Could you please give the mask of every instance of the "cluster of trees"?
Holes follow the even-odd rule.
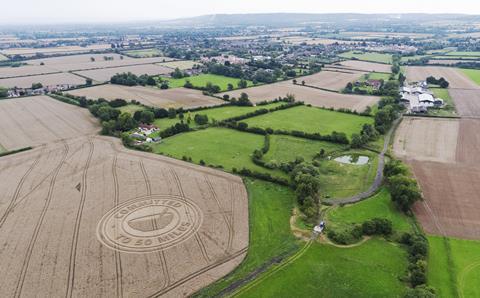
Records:
[[[233,173],[237,173],[243,176],[248,177],[254,178],[274,183],[286,186],[289,186],[290,184],[288,180],[288,179],[283,178],[270,175],[272,174],[253,171],[247,168],[243,168],[239,170],[233,167],[232,171]]]
[[[397,103],[397,98],[382,98],[378,105],[379,109],[375,115],[374,120],[375,129],[382,134],[386,133],[393,123],[398,116],[399,111],[403,108]],[[397,94],[398,97],[398,91]]]
[[[400,243],[404,244],[407,248],[409,264],[408,269],[408,274],[407,279],[411,286],[417,290],[413,291],[409,291],[410,295],[406,297],[434,297],[434,293],[433,289],[425,287],[427,279],[426,274],[427,264],[428,248],[428,244],[427,240],[423,235],[417,234],[404,233],[400,239]],[[427,294],[424,296],[417,296],[413,295],[417,292]]]
[[[409,172],[407,168],[403,165],[401,161],[392,159],[385,165],[384,170],[384,175],[386,178],[387,186],[391,194],[391,198],[395,205],[402,211],[406,213],[409,213],[413,204],[417,201],[422,200],[421,194],[416,181],[409,177]]]
[[[430,76],[428,78],[427,76],[426,82],[429,84],[435,85],[439,85],[442,88],[448,88],[449,86],[449,82],[443,77],[442,77],[439,79],[434,78],[436,77]]]
[[[357,133],[352,134],[351,143],[351,147],[354,148],[359,148],[371,141],[372,141],[378,138],[379,133],[378,132],[372,125],[368,124],[364,124],[360,133],[361,134],[355,134]]]
[[[135,111],[133,118],[140,123],[149,124],[153,123],[155,116],[154,112],[151,110],[138,110],[140,111]]]
[[[355,224],[352,228],[338,231],[334,229],[328,228],[327,233],[328,238],[334,242],[339,244],[346,245],[354,243],[360,240],[363,235],[370,235],[368,236],[377,235],[385,237],[390,236],[393,232],[393,226],[391,221],[387,219],[383,218],[375,218],[366,221],[361,224]]]
[[[190,76],[186,73],[182,71],[177,67],[174,71],[170,74],[172,78],[176,79],[180,79],[185,77],[189,77]]]
[[[160,136],[163,138],[169,137],[183,132],[187,132],[191,130],[188,124],[187,124],[183,122],[179,122],[181,123],[176,123],[176,124],[160,132]]]
[[[319,196],[320,184],[318,178],[319,173],[317,168],[310,164],[303,162],[296,165],[290,173],[292,184],[295,190],[297,201],[300,209],[308,221],[313,223],[318,219],[319,205]]]
[[[154,78],[146,74],[138,76],[130,72],[126,73],[118,73],[111,77],[110,81],[113,85],[114,84],[129,86],[134,86],[139,85],[143,86],[147,85],[154,86],[156,85],[156,82]]]
[[[0,87],[0,98],[6,98],[8,95],[8,89],[6,88]]]
[[[115,135],[117,131],[123,132],[128,131],[134,128],[138,125],[138,122],[132,117],[130,113],[122,113],[118,110],[109,105],[107,102],[100,102],[89,106],[89,110],[93,115],[101,120],[102,126],[102,134],[109,135]]]

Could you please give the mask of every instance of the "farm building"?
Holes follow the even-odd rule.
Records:
[[[408,108],[409,112],[414,113],[426,113],[428,110],[428,108],[438,108],[442,107],[444,103],[443,99],[439,98],[435,98],[433,95],[426,87],[427,86],[425,82],[420,83],[415,85],[409,86],[404,86],[400,88],[401,102]]]

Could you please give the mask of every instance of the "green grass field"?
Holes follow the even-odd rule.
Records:
[[[455,108],[455,106],[453,100],[450,95],[448,89],[438,88],[430,88],[430,89],[433,93],[435,97],[443,99],[445,104],[445,107],[439,109],[435,109],[431,108],[428,110],[428,114],[434,116],[456,116],[457,114]]]
[[[246,258],[239,267],[237,267],[233,273],[202,290],[194,296],[205,297],[212,297],[220,291],[234,282],[246,277],[251,272],[275,258],[298,249],[298,244],[290,230],[289,219],[294,205],[295,197],[293,193],[289,188],[280,186],[270,183],[256,180],[246,179],[245,181],[249,196],[249,209],[250,243],[248,253]]]
[[[314,243],[300,258],[246,290],[239,293],[239,297],[367,297],[402,297],[406,286],[398,279],[404,275],[407,265],[406,254],[404,250],[397,245],[378,239],[371,239],[359,246],[348,248],[342,248]]]
[[[480,57],[480,51],[467,52],[463,51],[452,51],[454,52],[449,52],[444,55],[449,56],[459,56]]]
[[[305,139],[289,136],[275,135],[271,135],[270,142],[270,150],[264,155],[263,159],[268,162],[271,161],[275,161],[279,163],[292,161],[297,157],[302,157],[307,161],[312,161],[315,155],[319,153],[321,149],[325,149],[325,154],[327,155],[335,151],[340,151],[345,149],[345,146],[337,144],[326,142]]]
[[[430,245],[428,265],[428,284],[436,288],[438,297],[480,297],[480,241],[464,240],[434,236],[428,236],[429,244]]]
[[[401,62],[406,62],[419,60],[423,58],[429,57],[432,55],[416,55],[414,56],[406,56],[401,58]]]
[[[127,51],[123,52],[127,55],[129,55],[138,58],[145,58],[162,56],[162,52],[158,49],[154,48],[150,49],[146,49],[136,50]]]
[[[146,109],[142,106],[133,104],[128,104],[128,105],[117,108],[119,110],[123,113],[126,112],[130,113],[133,117],[133,114],[137,111]]]
[[[362,127],[365,123],[373,124],[373,118],[331,111],[318,108],[302,106],[291,108],[244,120],[250,127],[270,128],[291,131],[302,131],[310,133],[331,134],[333,131],[345,133],[349,137],[354,133],[360,132]]]
[[[461,71],[465,74],[473,81],[477,84],[480,85],[480,70],[472,69],[461,69]]]
[[[378,164],[377,154],[364,150],[357,150],[353,151],[346,151],[333,156],[334,157],[345,155],[354,154],[368,156],[370,159],[368,163],[364,165],[358,165],[346,164],[331,160],[326,159],[318,160],[320,164],[318,168],[320,173],[319,177],[320,185],[320,192],[323,197],[330,198],[343,198],[351,196],[367,190],[373,182]]]
[[[251,156],[255,149],[260,149],[264,143],[264,137],[259,135],[241,132],[235,130],[220,128],[210,128],[197,131],[179,134],[165,139],[160,143],[152,145],[153,152],[160,153],[180,159],[184,156],[191,157],[193,162],[198,164],[202,159],[208,165],[222,165],[226,171],[232,172],[232,168],[242,169],[244,167],[252,170],[269,173],[273,175],[282,176],[287,176],[279,170],[269,170],[252,163]]]
[[[191,118],[193,119],[196,114],[207,115],[210,121],[214,120],[221,121],[233,117],[242,115],[261,109],[268,109],[276,107],[286,103],[283,102],[276,103],[272,103],[267,105],[251,107],[229,106],[215,108],[211,108],[190,113]],[[181,121],[178,117],[172,119],[168,118],[156,119],[154,124],[161,129],[164,129],[173,125]],[[192,121],[190,126],[194,127],[196,124]],[[185,114],[185,120],[189,114]]]
[[[350,52],[343,53],[338,55],[340,57],[349,59],[356,58],[356,59],[364,61],[377,62],[389,64],[393,63],[392,62],[392,56],[391,54],[387,54],[370,52],[363,53],[363,52],[350,51]]]
[[[208,82],[212,83],[214,85],[218,85],[221,89],[221,91],[228,91],[228,84],[231,83],[236,90],[238,87],[238,82],[241,80],[239,79],[223,76],[211,74],[201,74],[194,76],[179,79],[167,78],[162,78],[162,80],[168,81],[169,87],[174,88],[183,87],[188,79],[195,87],[205,87]],[[253,82],[247,80],[248,86],[253,86]]]
[[[326,215],[326,219],[329,227],[334,227],[341,228],[350,227],[356,224],[360,224],[366,221],[377,217],[384,218],[391,220],[394,230],[400,232],[407,232],[411,230],[411,225],[408,217],[399,211],[394,205],[390,198],[390,194],[386,188],[382,188],[377,194],[365,200],[355,204],[347,205],[342,207],[336,206],[329,209]]]

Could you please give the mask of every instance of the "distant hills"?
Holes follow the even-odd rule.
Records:
[[[336,23],[340,22],[348,24],[363,23],[377,23],[382,24],[386,23],[407,24],[414,22],[420,22],[425,23],[443,21],[469,22],[476,21],[480,21],[480,16],[476,15],[448,14],[368,14],[348,13],[326,14],[292,13],[260,13],[258,14],[217,14],[171,20],[162,22],[164,24],[180,26],[278,26],[293,26],[297,25],[301,26],[328,23]]]

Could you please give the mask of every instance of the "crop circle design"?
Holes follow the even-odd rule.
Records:
[[[97,228],[97,235],[99,240],[106,246],[119,251],[135,253],[150,252],[166,249],[176,245],[188,239],[197,232],[203,221],[203,215],[199,207],[190,200],[183,197],[172,195],[151,195],[130,200],[117,206],[104,215],[100,221]]]

